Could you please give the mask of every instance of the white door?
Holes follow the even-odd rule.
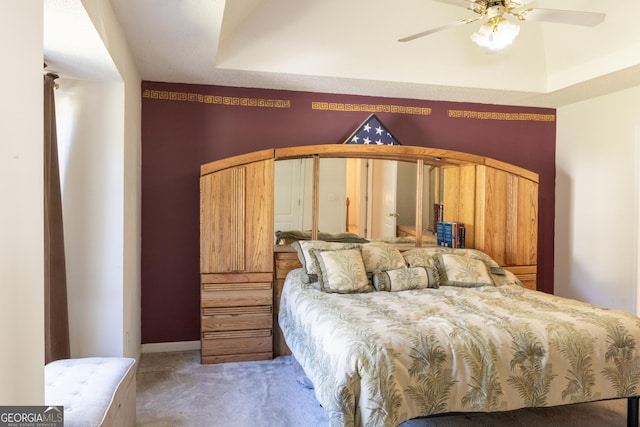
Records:
[[[397,161],[387,160],[374,160],[372,168],[371,203],[371,211],[372,222],[371,226],[372,230],[371,237],[376,238],[397,237],[397,232],[396,228],[398,214],[396,210],[397,163]]]
[[[301,159],[293,159],[291,160],[280,160],[275,162],[274,177],[274,231],[302,230],[303,210],[303,186],[304,166]]]

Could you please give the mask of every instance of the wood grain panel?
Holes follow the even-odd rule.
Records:
[[[524,178],[509,174],[508,185],[508,213],[506,229],[506,240],[507,244],[506,255],[506,265],[531,265],[537,263],[537,237],[538,215],[538,187],[536,183]]]
[[[246,166],[245,200],[246,216],[243,220],[243,238],[236,241],[244,247],[244,271],[263,272],[271,272],[273,268],[274,218],[274,161],[270,159],[254,163]]]
[[[227,284],[229,288],[234,283],[243,283],[247,284],[251,282],[270,282],[272,279],[272,273],[268,272],[252,272],[248,273],[244,272],[236,272],[234,273],[210,274],[203,274],[201,277],[201,283],[205,284]]]
[[[207,332],[202,334],[201,352],[203,356],[216,355],[227,355],[249,353],[268,353],[270,359],[272,356],[272,332],[270,328],[263,330],[239,331],[215,332]]]
[[[283,253],[277,255],[276,259],[275,270],[275,279],[284,279],[287,273],[292,270],[297,268],[301,268],[302,265],[298,258],[296,253]]]
[[[513,259],[508,260],[510,264],[537,264],[538,234],[538,184],[527,179],[518,178],[518,220],[517,224],[518,236],[517,249]]]
[[[475,242],[476,227],[475,223],[476,201],[476,187],[475,183],[476,177],[476,165],[460,166],[460,176],[459,187],[457,191],[459,195],[459,202],[458,207],[459,211],[457,221],[465,226],[465,247],[470,248],[475,248]]]
[[[484,164],[484,157],[473,154],[441,149],[415,146],[385,146],[350,144],[328,144],[322,145],[304,146],[281,148],[275,150],[275,159],[282,159],[304,157],[309,157],[316,155],[323,157],[349,157],[372,158],[381,158],[395,160],[412,160],[423,159],[424,163],[438,166],[443,165],[455,165],[475,163]]]
[[[263,329],[272,327],[273,311],[271,304],[266,306],[238,307],[205,308],[202,310],[201,327],[201,331],[206,332],[232,330],[240,330]]]
[[[200,200],[201,210],[200,219],[201,247],[200,251],[201,273],[225,272],[242,270],[244,265],[243,246],[237,243],[243,238],[244,208],[244,193],[242,184],[244,180],[244,168],[240,167],[221,171],[217,173],[204,176],[200,180]]]
[[[508,208],[507,197],[507,173],[497,169],[481,166],[476,169],[481,172],[477,175],[477,182],[480,183],[476,187],[479,200],[483,208],[479,208],[476,217],[480,214],[480,220],[476,222],[477,231],[476,240],[479,236],[482,240],[482,246],[478,246],[479,241],[476,241],[476,248],[482,250],[490,256],[501,265],[505,264],[506,239],[505,241],[506,221]]]
[[[266,149],[227,158],[201,165],[200,170],[200,175],[202,176],[222,170],[263,160],[274,159],[275,149]]]
[[[268,289],[242,290],[221,290],[211,291],[203,290],[201,293],[201,308],[212,307],[248,306],[259,305],[272,305],[273,293],[271,288]]]
[[[207,175],[201,178],[201,273],[209,273],[243,271],[272,271],[273,219],[273,189],[274,167],[273,160],[269,159],[245,165],[222,170]]]
[[[230,271],[245,271],[245,229],[244,225],[247,218],[245,213],[246,175],[246,167],[238,167],[230,170],[231,174],[231,179],[230,186],[225,190],[232,194],[231,207],[231,214],[228,219],[231,224],[233,238],[226,241],[230,246]]]

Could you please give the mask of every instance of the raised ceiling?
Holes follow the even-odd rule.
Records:
[[[635,20],[640,14],[640,2],[632,0],[536,0],[528,4],[533,7],[601,12],[607,15],[604,23],[592,28],[549,23],[524,22],[519,35],[510,47],[498,53],[488,53],[468,39],[481,23],[472,23],[406,43],[398,43],[398,39],[417,32],[475,15],[464,8],[426,0],[110,0],[127,38],[142,79],[152,81],[269,88],[440,100],[551,107],[556,107],[640,84],[640,28]],[[78,0],[44,0],[49,9],[82,2]],[[50,56],[53,62],[60,53],[47,46],[45,33],[45,57]]]

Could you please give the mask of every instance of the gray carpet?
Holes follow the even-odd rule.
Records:
[[[303,387],[297,382],[290,357],[280,357],[270,361],[200,365],[198,351],[152,353],[142,354],[137,375],[137,426],[257,427],[311,427],[328,425],[327,415],[317,402],[312,390]],[[593,427],[626,425],[626,400],[610,401],[550,408],[529,409],[493,414],[467,414],[449,415],[426,419],[411,420],[401,424],[402,427],[531,426]]]

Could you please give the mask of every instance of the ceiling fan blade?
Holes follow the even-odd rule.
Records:
[[[465,19],[457,21],[441,26],[437,27],[405,37],[398,40],[400,42],[406,42],[432,34],[438,32],[473,22],[481,18],[482,17],[477,17],[473,18]]]
[[[474,6],[478,6],[478,4],[473,0],[432,0],[434,1],[448,4],[465,8],[471,8]]]
[[[592,27],[597,25],[603,22],[605,18],[605,14],[592,12],[575,11],[548,9],[531,9],[523,11],[518,15],[522,16],[526,20],[576,25]]]

